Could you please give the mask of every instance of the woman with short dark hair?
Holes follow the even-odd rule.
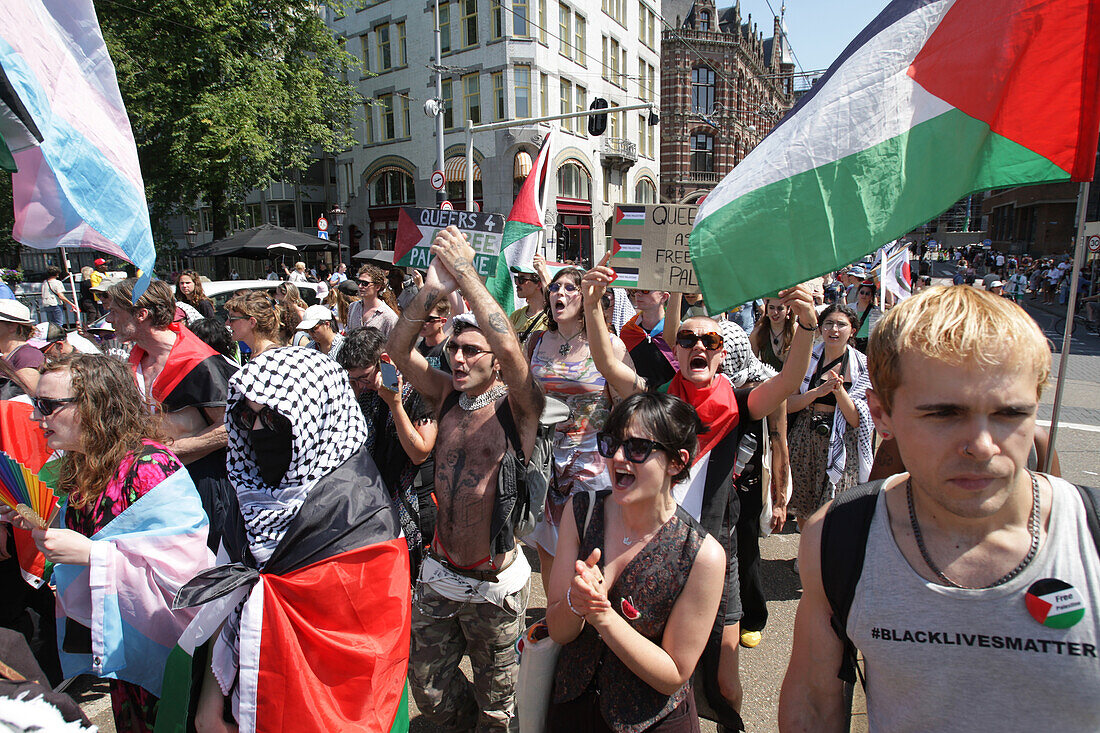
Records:
[[[722,546],[678,505],[671,492],[673,483],[686,477],[697,449],[697,434],[704,428],[692,407],[674,396],[642,391],[616,405],[599,435],[599,450],[612,481],[610,490],[578,493],[565,505],[548,596],[547,620],[552,639],[563,645],[557,663],[547,730],[698,732],[699,726],[691,678],[709,636],[722,596],[726,562]]]

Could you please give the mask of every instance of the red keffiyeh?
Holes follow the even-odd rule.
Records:
[[[684,378],[681,373],[677,373],[668,385],[668,393],[683,400],[695,408],[706,430],[698,436],[699,449],[693,464],[705,456],[739,424],[739,413],[733,387],[727,378],[717,374],[708,387],[699,387]]]

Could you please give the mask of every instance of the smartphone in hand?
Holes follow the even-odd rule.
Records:
[[[381,374],[383,387],[393,392],[398,391],[398,381],[399,373],[395,365],[384,359],[379,361],[379,369]]]

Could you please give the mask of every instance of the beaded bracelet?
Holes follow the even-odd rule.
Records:
[[[584,615],[578,612],[573,606],[571,602],[571,586],[567,590],[567,596],[566,598],[568,607],[569,607],[573,614],[580,618],[584,619]]]

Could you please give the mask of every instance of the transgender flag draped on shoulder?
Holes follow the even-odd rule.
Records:
[[[968,193],[997,187],[1092,178],[1100,120],[1100,0],[895,0],[849,45],[824,76],[769,135],[704,199],[690,239],[693,263],[709,308],[715,312],[819,275],[861,257],[937,215]]]

